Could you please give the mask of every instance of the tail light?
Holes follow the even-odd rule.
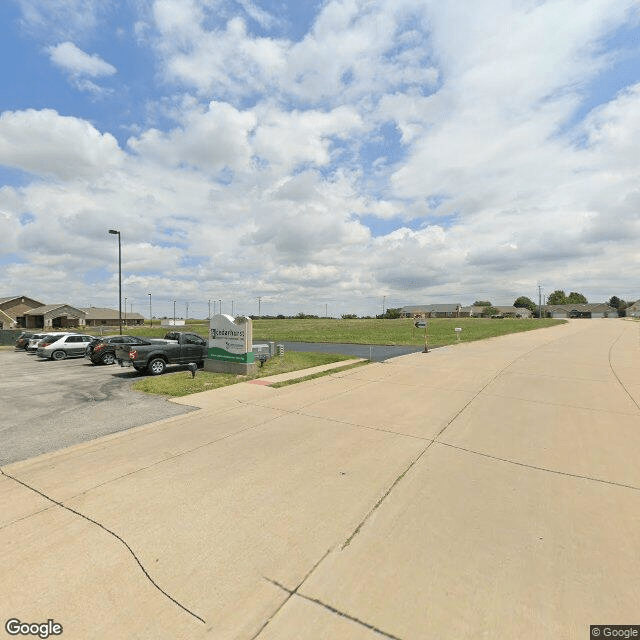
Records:
[[[131,349],[129,352],[129,357],[131,360],[135,360],[137,357],[137,352],[135,349]]]

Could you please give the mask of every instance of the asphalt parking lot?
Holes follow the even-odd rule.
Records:
[[[22,351],[0,350],[0,417],[0,466],[99,437],[191,411],[191,407],[174,404],[163,398],[130,390],[131,383],[141,376],[136,371],[115,366],[95,366],[83,357],[56,362],[42,359]]]

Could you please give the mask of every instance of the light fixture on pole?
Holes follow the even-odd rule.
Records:
[[[119,230],[110,229],[109,234],[118,235],[118,254],[119,276],[119,332],[122,336],[122,280],[121,257],[121,234]]]

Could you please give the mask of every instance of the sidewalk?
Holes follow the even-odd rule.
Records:
[[[640,468],[636,462],[640,444],[640,350],[637,324],[615,320],[590,320],[405,356],[281,388],[244,383],[179,399],[199,410],[5,467],[0,478],[0,541],[2,624],[12,616],[28,623],[52,620],[63,625],[63,638],[262,640],[418,640],[459,638],[588,639],[589,624],[637,622],[640,581]]]
[[[255,384],[269,386],[282,382],[304,378],[313,375],[329,371],[341,369],[360,363],[367,362],[362,358],[356,358],[348,360],[344,360],[301,370],[260,378],[249,381],[250,384]]]

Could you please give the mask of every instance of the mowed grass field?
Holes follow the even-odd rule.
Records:
[[[264,320],[256,319],[253,324],[253,333],[254,341],[274,341],[325,342],[388,345],[423,345],[425,338],[425,330],[416,328],[412,319],[383,320],[379,319],[302,319]],[[499,319],[460,318],[456,319],[427,319],[427,341],[430,346],[442,346],[457,342],[456,328],[461,328],[460,341],[466,342],[552,326],[564,322],[563,320],[545,319]]]
[[[260,342],[314,342],[385,345],[424,345],[425,331],[414,326],[414,321],[410,319],[330,319],[326,318],[312,319],[254,319],[253,324],[253,342]],[[467,342],[489,338],[517,332],[539,329],[559,324],[566,321],[551,319],[510,319],[459,318],[455,319],[431,319],[427,321],[427,340],[430,347],[443,346],[457,342],[456,326],[461,328],[460,341]],[[135,327],[123,327],[123,334],[156,337],[161,337],[173,329],[154,325],[152,329],[147,326]],[[209,325],[204,321],[198,323],[193,321],[182,327],[176,327],[176,330],[196,332],[206,338]],[[105,335],[118,333],[112,329],[104,330]],[[88,329],[86,333],[97,333]]]

